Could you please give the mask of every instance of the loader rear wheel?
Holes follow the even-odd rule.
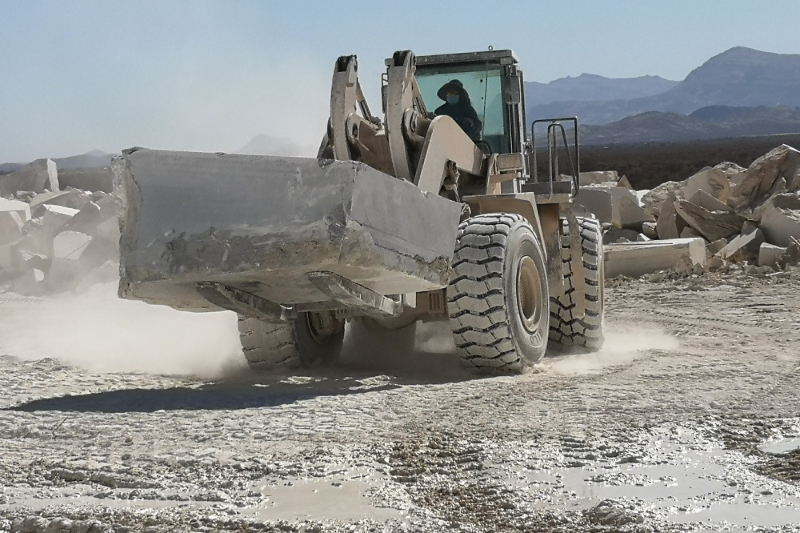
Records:
[[[293,322],[265,322],[258,319],[240,315],[238,323],[241,343],[245,357],[251,369],[262,371],[312,366],[322,363],[331,363],[338,359],[342,346],[344,335],[344,322],[335,319],[331,313],[300,313]]]
[[[569,237],[569,228],[566,220],[562,220],[562,259],[565,295],[551,298],[550,325],[550,344],[562,352],[591,352],[600,350],[604,342],[603,326],[604,312],[604,258],[602,250],[602,226],[596,218],[576,217],[579,227],[580,243],[572,243]],[[576,316],[574,312],[576,305],[575,275],[572,264],[572,246],[581,246],[585,286],[584,311],[583,316]]]
[[[517,214],[495,213],[470,217],[459,225],[453,264],[453,278],[447,290],[449,316],[456,346],[465,364],[478,369],[509,373],[520,373],[524,368],[540,361],[545,352],[548,337],[549,291],[541,244],[531,226],[525,218]]]

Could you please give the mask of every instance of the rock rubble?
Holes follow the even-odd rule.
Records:
[[[0,292],[10,291],[27,296],[36,296],[67,291],[80,291],[97,282],[115,279],[118,274],[118,245],[119,241],[118,202],[105,180],[83,180],[89,189],[78,189],[59,182],[57,165],[51,160],[42,159],[30,164],[13,173],[0,176],[0,281]]]
[[[753,274],[775,273],[797,265],[800,246],[800,151],[783,144],[756,160],[747,170],[731,162],[723,162],[712,168],[707,168],[680,182],[667,182],[649,191],[632,191],[627,181],[612,173],[593,173],[581,182],[586,184],[574,202],[581,209],[595,214],[604,224],[606,231],[604,241],[615,258],[615,269],[607,270],[607,274],[634,277],[662,271],[664,261],[671,261],[681,239],[700,238],[705,244],[705,259],[700,261],[687,248],[678,264],[668,270],[690,274],[710,270],[724,271],[735,270]],[[641,243],[675,241],[675,246],[653,247],[644,253]],[[648,266],[641,263],[640,256],[647,252],[649,259]],[[630,207],[630,197],[639,199],[638,205]],[[672,255],[658,259],[654,257],[660,253]]]

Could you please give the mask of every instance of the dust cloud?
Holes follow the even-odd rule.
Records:
[[[199,313],[180,312],[166,307],[119,299],[116,293],[117,283],[102,283],[81,294],[41,299],[32,298],[4,304],[0,313],[0,354],[30,360],[51,358],[96,372],[139,372],[155,374],[190,375],[205,378],[232,377],[246,375],[246,364],[240,348],[235,314],[231,312]],[[397,331],[384,331],[355,320],[348,328],[341,359],[336,366],[339,372],[358,374],[388,373],[403,377],[411,382],[443,382],[470,378],[471,374],[460,363],[447,322],[419,323]],[[624,365],[642,356],[648,350],[675,350],[679,348],[678,340],[654,326],[635,329],[620,325],[606,324],[606,345],[597,353],[548,357],[542,362],[542,370],[559,374],[585,374],[601,371],[609,366]]]
[[[180,312],[166,307],[119,299],[116,294],[117,283],[97,284],[85,293],[42,299],[30,299],[4,305],[0,323],[0,353],[24,359],[54,358],[68,364],[100,372],[141,372],[159,374],[184,374],[205,377],[214,377],[243,364],[235,314],[230,312],[206,313]]]
[[[562,356],[545,359],[542,365],[549,371],[560,374],[584,374],[596,372],[610,366],[627,364],[640,357],[648,350],[656,350],[671,351],[676,350],[681,346],[675,337],[669,335],[655,325],[640,326],[636,328],[614,324],[606,323],[604,327],[605,331],[605,342],[602,349],[595,353]]]
[[[351,322],[347,331],[340,361],[337,366],[344,371],[359,374],[389,373],[410,383],[433,383],[467,379],[474,376],[462,366],[459,356],[456,352],[448,322],[417,323],[395,331],[382,330],[376,326],[370,326],[368,321],[355,320]]]

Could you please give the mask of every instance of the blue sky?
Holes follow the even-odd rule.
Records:
[[[444,1],[235,1],[71,1],[0,0],[0,162],[75,155],[97,148],[109,152],[136,145],[156,148],[233,152],[259,133],[289,138],[303,145],[317,145],[325,128],[331,70],[337,55],[358,54],[362,82],[372,107],[379,110],[378,91],[384,58],[400,48],[423,54],[511,47],[520,56],[527,81],[545,81],[586,72],[612,77],[631,77],[649,74],[679,80],[710,57],[738,45],[779,53],[800,53],[799,0],[684,0]]]

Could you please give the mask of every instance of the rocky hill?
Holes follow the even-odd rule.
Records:
[[[532,98],[528,97],[528,118],[553,116],[578,116],[583,124],[607,124],[628,117],[651,111],[657,111],[689,114],[701,108],[711,106],[751,107],[784,105],[793,107],[800,106],[800,54],[779,54],[764,52],[743,47],[735,47],[710,59],[689,74],[686,79],[660,94],[629,99],[621,93],[621,97],[612,101],[581,101],[570,98],[567,92],[562,100],[539,104]]]
[[[584,125],[580,127],[582,144],[615,143],[670,142],[792,133],[800,132],[800,108],[787,106],[732,107],[728,106],[710,106],[699,109],[688,115],[670,112],[651,111],[628,117],[612,123],[601,125]]]
[[[665,79],[658,76],[645,76],[634,78],[609,78],[593,74],[584,73],[579,76],[562,78],[547,83],[531,82],[525,82],[525,91],[527,100],[538,105],[567,101],[586,102],[611,101],[623,99],[631,99],[651,96],[665,92],[680,82]]]
[[[722,137],[726,136],[724,126],[677,113],[650,111],[622,119],[612,123],[601,125],[584,125],[579,127],[581,142],[585,144],[612,143],[629,143],[683,140],[687,138],[698,139],[705,139]]]

